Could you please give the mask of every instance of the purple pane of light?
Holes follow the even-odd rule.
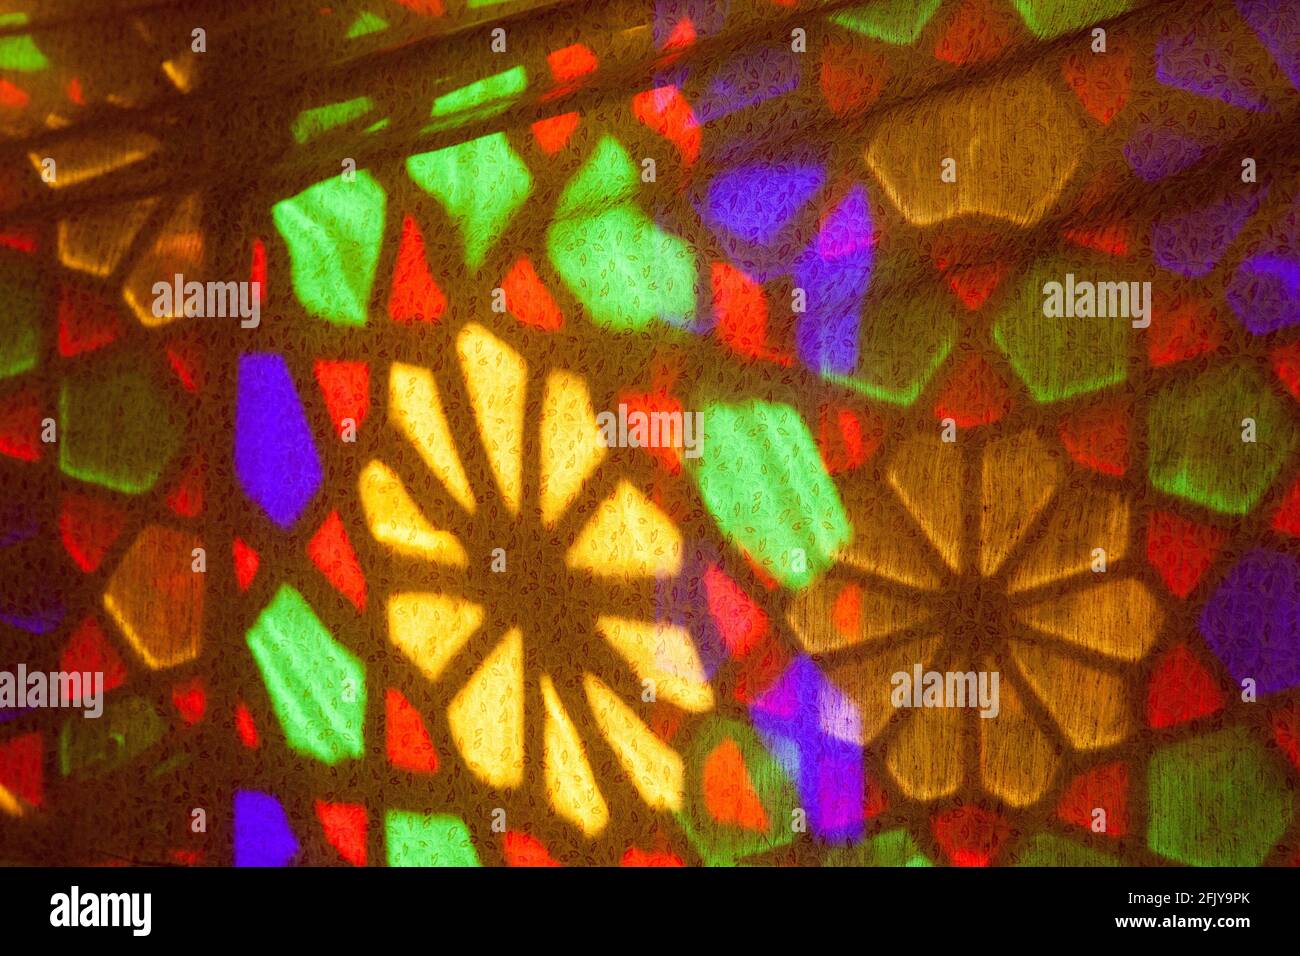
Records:
[[[34,537],[39,533],[39,522],[34,508],[26,502],[14,501],[0,504],[0,547],[6,547]]]
[[[1202,277],[1213,270],[1239,232],[1254,213],[1267,192],[1267,187],[1242,184],[1227,195],[1205,206],[1160,218],[1153,224],[1152,245],[1155,260],[1163,267],[1190,277]]]
[[[796,329],[796,340],[800,358],[809,368],[822,374],[849,375],[857,368],[861,303],[869,287],[875,242],[866,193],[862,186],[856,186],[824,222],[820,231],[801,257],[794,271],[795,286],[804,290],[807,298],[806,311],[800,316]]]
[[[1255,32],[1274,60],[1286,74],[1292,86],[1300,89],[1300,4],[1283,0],[1237,0],[1236,6],[1242,17]]]
[[[799,56],[784,46],[763,49],[735,57],[720,66],[713,75],[707,91],[701,95],[696,107],[696,114],[701,123],[708,123],[730,114],[791,92],[798,86],[800,75]]]
[[[1204,150],[1199,143],[1166,126],[1138,123],[1123,150],[1125,158],[1136,175],[1148,182],[1154,182],[1192,167],[1203,156]]]
[[[797,781],[801,800],[814,833],[829,842],[860,840],[864,825],[866,783],[860,735],[860,719],[853,704],[822,673],[808,657],[797,657],[775,685],[751,706],[751,717],[765,744],[789,776]]]
[[[1238,268],[1226,291],[1228,302],[1248,330],[1256,335],[1264,335],[1285,327],[1300,324],[1300,259],[1262,253],[1246,258]]]
[[[1205,25],[1205,29],[1197,29],[1179,36],[1168,31],[1158,39],[1155,51],[1155,73],[1159,82],[1203,97],[1217,99],[1234,106],[1257,111],[1268,110],[1270,103],[1248,64],[1240,60],[1233,46],[1224,40],[1224,34]]]
[[[299,846],[282,805],[272,795],[254,791],[237,791],[234,798],[235,865],[241,867],[280,867],[290,865],[299,850]]]
[[[709,185],[706,203],[705,217],[716,232],[720,228],[749,243],[766,245],[774,239],[778,231],[789,222],[820,188],[824,179],[824,171],[820,165],[791,165],[763,163],[739,167],[720,174]]]
[[[1202,614],[1200,627],[1209,646],[1237,681],[1252,677],[1261,694],[1280,691],[1300,684],[1300,562],[1287,555],[1257,549],[1246,554],[1230,572],[1208,602]]]
[[[242,488],[278,525],[287,528],[295,522],[322,483],[322,469],[303,408],[285,360],[276,353],[242,355],[239,363],[235,445],[235,468]]]

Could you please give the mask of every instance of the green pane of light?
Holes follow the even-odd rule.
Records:
[[[1017,856],[1016,865],[1024,867],[1114,867],[1120,865],[1118,860],[1110,855],[1082,845],[1076,841],[1049,834],[1040,834]]]
[[[860,324],[858,367],[851,376],[828,374],[827,378],[877,400],[907,407],[914,402],[952,350],[957,335],[957,318],[950,300],[935,294],[921,294],[889,299],[867,306],[871,313],[890,317],[890,322],[865,321]]]
[[[292,281],[296,295],[308,313],[341,325],[365,325],[383,234],[386,197],[383,189],[367,171],[354,172],[351,182],[340,176],[315,184],[295,196],[276,203],[272,210],[274,221],[290,252]]]
[[[851,30],[892,44],[910,44],[914,42],[940,5],[942,0],[885,0],[876,3],[847,9],[831,16],[830,21]]]
[[[18,258],[6,257],[0,265],[0,301],[4,316],[0,321],[0,379],[24,373],[35,367],[39,357],[39,327],[43,308],[44,296],[29,257]]]
[[[684,326],[694,317],[696,268],[694,252],[686,242],[656,225],[633,201],[639,179],[637,169],[623,147],[613,138],[605,137],[566,187],[557,206],[556,218],[547,234],[547,251],[559,275],[597,325],[636,330],[656,320]]]
[[[35,367],[38,357],[38,335],[35,322],[22,316],[10,320],[0,339],[0,379],[21,374]]]
[[[385,818],[386,853],[388,865],[394,867],[478,867],[480,863],[469,832],[463,821],[456,816],[443,814],[425,814],[402,811],[388,811]]]
[[[363,96],[349,100],[301,111],[292,124],[292,133],[297,143],[305,143],[329,130],[343,125],[367,113],[374,108],[374,102],[368,97]]]
[[[798,802],[794,785],[780,764],[764,746],[753,728],[744,722],[718,717],[709,717],[695,734],[683,756],[688,770],[686,799],[675,817],[706,866],[736,866],[751,857],[791,843],[794,835],[789,822]],[[760,803],[769,824],[767,832],[751,829],[735,822],[716,819],[704,789],[704,772],[710,758],[720,746],[737,748],[743,762],[747,782]]]
[[[1263,374],[1249,364],[1234,362],[1193,377],[1173,381],[1160,390],[1150,405],[1148,422],[1149,478],[1154,488],[1223,513],[1245,514],[1253,509],[1279,475],[1296,444],[1296,429],[1283,403],[1277,398]],[[1255,421],[1255,442],[1243,441],[1243,420],[1249,418]]]
[[[1029,29],[1039,38],[1048,38],[1060,35],[1118,15],[1130,8],[1130,0],[1012,0],[1013,4]]]
[[[364,11],[353,21],[345,37],[350,39],[377,33],[387,29],[389,25],[387,21],[371,11]]]
[[[409,157],[406,164],[409,176],[421,188],[435,197],[459,229],[464,244],[466,263],[475,270],[482,265],[489,249],[499,238],[512,217],[531,192],[533,180],[530,171],[510,145],[504,133],[498,133],[439,150]]]
[[[288,585],[283,585],[247,633],[247,642],[260,670],[274,710],[291,748],[332,766],[344,758],[359,758],[363,755],[366,702],[365,669],[362,662],[334,639],[300,593]]]
[[[1129,277],[1118,274],[1112,265],[1104,276],[1094,268],[1058,258],[1037,262],[997,317],[992,337],[1037,402],[1055,402],[1123,383],[1127,375],[1128,347],[1132,318],[1121,316],[1082,318],[1044,316],[1044,285],[1049,282],[1065,283],[1067,274],[1074,274],[1077,281],[1112,282],[1127,281]]]
[[[138,494],[149,490],[156,483],[181,443],[181,426],[166,395],[144,371],[123,359],[117,361],[91,375],[66,378],[60,391],[58,441],[60,470],[66,475],[123,493]]]
[[[851,539],[852,531],[835,486],[827,474],[811,434],[800,415],[788,405],[751,401],[739,404],[711,404],[704,409],[704,450],[692,472],[704,501],[724,535],[746,551],[785,586],[796,588],[805,587],[834,562],[834,554]]]
[[[899,828],[884,832],[865,842],[855,846],[834,848],[828,853],[822,865],[853,867],[869,866],[882,867],[931,867],[932,863],[920,850],[906,829]]]
[[[63,777],[93,778],[122,768],[153,747],[168,731],[167,721],[159,715],[152,703],[139,695],[117,700],[110,697],[104,702],[103,712],[99,717],[88,719],[79,711],[65,721],[60,731],[58,746],[59,771]]]
[[[621,144],[613,138],[607,136],[602,138],[580,170],[566,186],[557,205],[555,215],[558,220],[590,215],[599,207],[617,204],[635,197],[637,185],[637,169]]]
[[[426,130],[445,129],[471,121],[485,119],[506,109],[517,95],[523,92],[527,86],[526,71],[522,65],[485,78],[452,91],[436,99],[431,112],[431,116],[444,118],[444,122],[431,124]]]
[[[1293,818],[1292,790],[1282,769],[1260,743],[1243,727],[1237,727],[1171,745],[1158,750],[1149,767],[1150,818],[1147,843],[1152,851],[1186,865],[1209,866],[1259,866],[1289,827]]]
[[[0,38],[0,70],[8,70],[22,72],[32,72],[46,69],[50,65],[30,34],[13,35]],[[22,13],[14,13],[0,16],[0,28],[20,26],[27,22],[27,15]]]

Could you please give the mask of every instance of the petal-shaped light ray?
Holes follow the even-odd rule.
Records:
[[[630,483],[622,481],[612,495],[602,504],[583,529],[565,557],[569,566],[607,577],[644,577],[675,574],[679,570],[682,552],[682,541],[679,531],[667,516]]]
[[[961,571],[961,545],[962,505],[965,488],[961,456],[955,444],[941,442],[940,438],[918,437],[905,442],[889,468],[889,482],[949,567]]]
[[[648,806],[657,809],[680,810],[682,803],[684,780],[684,767],[680,756],[657,737],[615,693],[593,675],[585,674],[584,681],[587,697],[600,730],[613,749],[621,765]]]
[[[521,356],[478,324],[469,324],[458,335],[457,349],[480,435],[500,491],[510,510],[517,514],[521,498],[524,418],[527,384],[527,363]]]
[[[975,718],[980,730],[980,773],[984,788],[1013,807],[1025,807],[1039,800],[1048,788],[1058,763],[1053,743],[1025,709],[1016,690],[1008,680],[1000,680],[999,695],[999,713],[993,718]],[[983,669],[988,670],[993,662],[987,662]]]
[[[653,681],[656,697],[692,712],[704,712],[712,708],[714,701],[712,690],[690,634],[686,629],[661,622],[642,621],[611,616],[600,616],[596,626],[610,643],[627,661],[639,678]]]
[[[476,501],[458,455],[432,373],[428,370],[400,363],[393,363],[390,377],[390,413],[395,423],[412,443],[425,463],[462,507],[472,514],[476,507]]]
[[[942,578],[932,569],[925,546],[916,536],[899,533],[900,516],[895,502],[881,500],[885,492],[871,493],[864,482],[844,490],[843,501],[853,532],[852,542],[841,550],[838,557],[841,563],[912,588],[931,590],[939,587]]]
[[[440,594],[411,592],[394,594],[389,599],[387,607],[390,640],[413,662],[430,681],[437,681],[445,667],[479,627],[483,618],[483,609],[478,605],[456,596]]]
[[[1123,557],[1127,548],[1130,511],[1128,500],[1109,489],[1090,488],[1079,495],[1059,498],[1041,535],[1019,562],[1008,584],[1008,591],[1012,593],[1049,584],[1092,569],[1095,549],[1102,549],[1107,566]]]
[[[107,277],[113,272],[159,201],[155,196],[115,205],[91,212],[82,212],[58,222],[57,243],[59,259],[68,268],[86,272],[99,277]]]
[[[1126,682],[1117,675],[1089,666],[1049,648],[1020,641],[1012,641],[1012,655],[1030,686],[1045,705],[1076,749],[1093,750],[1117,744],[1126,738],[1131,729]]]
[[[205,257],[205,231],[203,225],[203,204],[201,194],[192,192],[178,203],[149,246],[137,259],[124,283],[123,298],[142,324],[148,328],[167,324],[185,315],[185,303],[173,301],[169,311],[159,310],[163,314],[155,315],[155,284],[163,277],[166,282],[176,275],[192,276],[202,271]],[[219,300],[209,291],[207,297],[218,314],[224,306],[226,317],[239,318],[240,297],[232,291]],[[209,289],[226,288],[219,283]]]
[[[572,721],[565,710],[549,675],[542,674],[540,681],[546,717],[544,733],[544,771],[546,788],[552,805],[560,815],[574,824],[588,837],[594,837],[603,831],[609,820],[608,808],[595,780],[584,746]]]
[[[933,800],[955,792],[962,781],[961,721],[964,712],[957,708],[926,708],[922,707],[905,723],[889,746],[886,760],[889,771],[905,794],[915,800]]]
[[[493,787],[516,787],[522,782],[524,773],[524,654],[522,634],[518,628],[512,628],[466,683],[448,707],[448,721],[454,743],[471,771],[481,780]]]
[[[858,645],[884,637],[928,620],[934,614],[930,603],[913,593],[903,595],[851,583],[841,587],[824,581],[821,586],[796,593],[789,608],[788,619],[808,653],[821,654]]]
[[[97,135],[61,142],[57,160],[57,175],[47,181],[43,176],[41,180],[52,189],[66,189],[105,175],[147,158],[158,151],[160,144],[156,138],[143,132],[116,131],[105,135]],[[35,172],[39,175],[45,170],[46,150],[28,152],[28,157]]]
[[[543,404],[540,431],[540,450],[541,460],[540,495],[543,521],[548,525],[554,524],[579,494],[583,483],[606,455],[587,387],[579,376],[563,370],[555,370],[548,376]]]
[[[359,479],[359,494],[369,528],[376,540],[391,547],[397,553],[420,558],[436,563],[466,568],[468,561],[467,554],[454,534],[434,528],[411,498],[400,479],[384,463],[374,460],[365,466]]]
[[[1093,586],[1048,599],[1016,611],[1019,619],[1043,632],[1113,658],[1131,662],[1139,660],[1149,651],[1155,640],[1164,616],[1159,602],[1141,582],[1133,579],[1112,579]]]
[[[995,574],[1053,495],[1061,476],[1061,466],[1048,452],[1042,440],[1031,430],[993,441],[985,448],[981,480],[982,506],[980,528],[980,572],[986,576]]]
[[[851,661],[829,668],[827,677],[849,697],[856,710],[861,737],[860,743],[867,743],[875,739],[898,712],[892,701],[892,676],[900,671],[911,675],[914,664],[921,663],[924,671],[929,669],[934,662],[934,656],[944,640],[940,635],[904,643],[888,643],[880,653],[870,657],[855,656]]]

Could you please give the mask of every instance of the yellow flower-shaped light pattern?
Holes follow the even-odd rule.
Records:
[[[809,653],[826,656],[829,676],[853,698],[860,711],[861,743],[879,740],[888,771],[906,795],[922,802],[952,795],[970,778],[1011,806],[1026,807],[1044,796],[1064,750],[1094,751],[1120,744],[1132,730],[1132,669],[1152,648],[1163,620],[1162,606],[1142,582],[1124,574],[1130,534],[1130,504],[1118,492],[1095,483],[1068,484],[1063,465],[1033,430],[993,438],[978,452],[922,436],[901,445],[887,468],[888,487],[851,487],[845,497],[856,532],[836,571],[796,600],[789,619]],[[918,663],[924,672],[999,672],[1000,707],[996,717],[980,717],[978,708],[942,707],[896,708],[891,698],[893,674],[913,674]]]
[[[531,383],[527,360],[481,326],[470,323],[457,336],[457,359],[463,382],[439,384],[431,370],[395,362],[389,377],[389,419],[433,477],[417,489],[386,462],[371,460],[360,475],[359,490],[368,525],[375,539],[399,557],[426,562],[429,585],[389,594],[387,612],[390,641],[432,682],[448,686],[447,722],[452,740],[470,770],[489,787],[507,789],[525,786],[529,766],[526,741],[541,740],[541,784],[554,811],[591,837],[601,833],[611,811],[587,752],[594,732],[615,760],[597,760],[598,767],[618,763],[645,804],[656,809],[677,810],[684,794],[681,756],[651,732],[637,712],[644,699],[663,701],[695,713],[713,708],[713,694],[690,635],[684,628],[636,616],[658,577],[676,574],[682,562],[682,537],[672,521],[629,481],[600,476],[607,459],[588,388],[577,374],[558,369]],[[478,445],[470,433],[458,448],[450,415],[461,383],[477,429]],[[447,519],[436,525],[417,500],[440,502]],[[580,498],[603,485],[602,496],[583,505]],[[529,713],[540,722],[540,735],[530,733]],[[621,676],[634,706],[615,688]],[[493,487],[474,492],[478,474]],[[592,650],[601,634],[608,657]],[[537,469],[526,468],[526,457],[536,454]],[[565,699],[566,689],[586,708]],[[540,383],[540,402],[530,393]]]

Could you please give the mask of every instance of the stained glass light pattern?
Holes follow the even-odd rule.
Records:
[[[1292,418],[1265,381],[1253,368],[1239,362],[1168,384],[1156,397],[1149,412],[1149,432],[1152,437],[1149,468],[1151,484],[1163,491],[1220,512],[1241,515],[1251,511],[1276,478],[1296,444],[1296,428]]]
[[[1036,224],[1050,209],[1073,174],[1084,139],[1084,129],[1063,92],[1043,79],[1030,76],[980,85],[940,102],[919,128],[907,123],[884,123],[867,148],[866,160],[897,208],[915,225],[931,225],[973,212],[1000,218],[1022,227]],[[945,161],[955,162],[956,180],[934,189],[942,174]],[[1026,110],[1042,117],[1043,125],[1027,126],[1020,121]],[[1011,156],[1022,165],[1017,169],[1007,168]],[[1016,136],[1016,149],[1008,149],[1007,139]]]
[[[885,764],[902,790],[916,800],[932,800],[954,793],[968,777],[1013,807],[1035,803],[1052,783],[1062,745],[1081,751],[1105,749],[1122,741],[1134,730],[1126,702],[1132,691],[1132,667],[1152,648],[1165,618],[1158,599],[1142,583],[1124,574],[1131,508],[1120,493],[1100,488],[1064,489],[1065,468],[1037,434],[1026,430],[992,437],[973,460],[937,438],[916,437],[901,445],[887,470],[889,492],[878,497],[853,495],[850,506],[856,537],[841,557],[847,573],[830,577],[798,597],[789,620],[810,653],[833,655],[827,673],[855,702],[861,723],[854,731],[865,743],[879,736],[897,710],[892,698],[895,674],[923,670],[1000,673],[1000,713],[993,719],[975,717],[975,710],[921,708],[911,712],[885,745]],[[958,614],[935,618],[932,594],[958,594]],[[979,765],[966,766],[960,741],[970,732],[979,735]],[[1041,724],[1023,702],[1026,694],[1035,697],[1052,716],[1052,725]],[[898,534],[902,521],[915,521],[921,537]],[[1043,536],[1029,539],[1026,532],[1041,515]]]
[[[513,789],[526,784],[526,708],[539,705],[543,715],[542,788],[555,811],[588,836],[601,833],[610,821],[610,811],[573,714],[575,701],[561,693],[549,669],[532,676],[525,665],[530,657],[570,672],[572,665],[543,650],[550,629],[570,626],[546,605],[583,592],[583,578],[643,586],[679,572],[683,541],[671,520],[631,483],[618,480],[604,500],[580,506],[588,516],[553,553],[475,553],[445,526],[495,512],[498,521],[538,527],[523,538],[561,526],[606,460],[590,395],[581,377],[561,368],[535,378],[525,359],[481,326],[470,323],[455,340],[458,372],[471,404],[475,434],[457,436],[448,417],[445,389],[430,370],[395,363],[389,375],[389,417],[456,508],[437,523],[426,515],[433,501],[417,500],[406,483],[379,459],[364,468],[358,490],[374,539],[395,551],[430,563],[429,585],[441,583],[447,590],[396,590],[387,597],[388,637],[431,683],[444,683],[448,672],[470,670],[460,688],[448,688],[447,720],[454,745],[474,775],[490,788]],[[655,688],[656,697],[691,712],[711,709],[714,698],[688,630],[652,620],[625,616],[627,608],[615,606],[595,617],[594,626],[637,679]],[[683,768],[680,756],[654,734],[636,710],[600,676],[578,666],[582,701],[621,769],[648,806],[672,810],[682,804]],[[549,598],[523,617],[483,603],[484,582],[513,573],[528,575],[514,601],[529,608],[540,583]],[[536,486],[524,487],[528,396],[532,388],[541,389]],[[496,487],[474,490],[463,462],[466,444],[478,440]],[[555,570],[527,562],[562,562]]]
[[[60,467],[66,474],[116,491],[135,494],[151,490],[180,443],[180,421],[158,385],[145,372],[119,361],[94,377],[68,380],[62,387],[59,404],[59,418],[65,438],[59,445]]]
[[[52,482],[58,535],[44,505],[0,509],[0,565],[47,581],[0,579],[0,628],[71,659],[103,659],[115,682],[103,723],[45,728],[36,714],[0,714],[0,804],[5,848],[96,783],[96,805],[148,797],[154,782],[225,776],[231,751],[245,756],[232,840],[239,862],[435,863],[475,856],[483,862],[1042,864],[1284,862],[1294,827],[1294,560],[1300,493],[1295,477],[1295,211],[1286,120],[1296,96],[1298,22],[1272,2],[1214,0],[1192,7],[1051,0],[855,4],[806,19],[808,55],[761,43],[745,4],[614,4],[607,19],[538,8],[511,19],[508,55],[459,54],[465,6],[415,0],[354,10],[275,10],[324,42],[290,97],[268,96],[258,69],[240,71],[247,110],[206,123],[215,90],[208,57],[123,58],[111,77],[69,60],[66,25],[5,20],[0,126],[38,134],[0,205],[56,196],[60,211],[0,229],[8,324],[0,332],[0,485]],[[849,673],[864,660],[931,637],[993,657],[1020,707],[962,728],[1035,726],[1057,750],[1049,787],[1027,804],[1042,767],[1027,744],[1023,767],[988,782],[981,758],[1002,746],[969,736],[957,807],[907,790],[888,762],[899,720],[873,738]],[[366,665],[369,732],[357,757],[348,712],[287,715],[281,697],[311,701],[336,680],[277,659],[268,683],[246,639],[288,583],[332,640]],[[582,577],[591,608],[523,596],[516,573],[546,555],[542,589],[568,594],[568,554],[621,522],[593,523],[624,483],[677,525],[682,557],[675,573]],[[574,445],[568,423],[619,394],[660,407],[737,411],[739,425],[722,440],[706,428],[703,459]],[[240,333],[148,309],[153,275],[243,267],[265,289],[263,328]],[[1045,506],[1038,479],[1001,494],[1030,525],[1000,564],[981,536],[984,460],[1000,440],[1029,429],[1063,471]],[[490,673],[515,677],[522,659],[523,774],[497,787],[468,769],[479,739],[451,733],[451,706],[468,722]],[[953,539],[923,530],[927,492],[901,496],[889,475],[914,436],[934,431],[954,423],[968,494]],[[1133,727],[1094,747],[1057,711],[1052,672],[1011,649],[1013,639],[1122,680]],[[1037,321],[1041,283],[1059,275],[1154,280],[1152,325]],[[1141,660],[1116,660],[1051,632],[1108,606],[1087,584],[1143,587],[1168,618]],[[470,634],[433,681],[389,639],[390,600],[404,593],[455,598],[437,612]],[[625,725],[623,705],[682,761],[681,804],[630,782],[657,776],[606,739]],[[427,376],[449,436],[422,420],[428,456],[383,400],[397,366]],[[1033,548],[1063,541],[1072,514],[1110,563],[1030,585]],[[456,339],[471,320],[514,352],[471,351],[499,373],[470,387]],[[250,121],[268,163],[255,182],[232,170],[219,144]],[[160,745],[175,727],[221,758],[182,767]],[[1103,738],[1109,684],[1075,683]],[[154,113],[212,148],[179,151],[157,137]],[[511,806],[509,834],[486,831],[480,801]],[[867,638],[908,618],[904,606],[957,610]],[[506,546],[509,571],[491,580],[491,540]],[[896,547],[867,518],[878,508],[904,541]],[[1259,183],[1238,178],[1239,152],[1257,157]],[[207,547],[209,576],[190,571],[184,554]],[[302,783],[329,779],[348,793],[302,793]],[[91,131],[107,100],[122,123]],[[47,540],[61,563],[47,575],[38,558]],[[419,799],[389,772],[419,774]],[[472,3],[475,31],[498,12]],[[808,833],[790,830],[793,810],[808,812]],[[367,414],[370,364],[381,402]],[[1000,639],[972,622],[1006,622]],[[1097,501],[1127,501],[1127,519]]]
[[[458,817],[442,814],[424,814],[402,811],[389,811],[385,821],[387,861],[390,866],[413,866],[458,867],[479,865],[478,857],[468,830]]]
[[[155,669],[170,668],[194,659],[200,653],[206,590],[205,570],[196,570],[198,557],[204,554],[201,540],[189,533],[154,525],[147,528],[136,538],[111,577],[104,595],[104,606],[132,647],[148,667]]]

